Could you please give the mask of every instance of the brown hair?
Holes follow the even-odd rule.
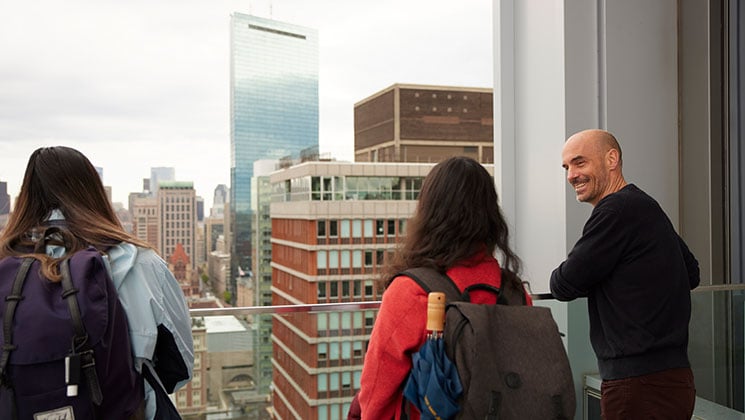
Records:
[[[91,246],[103,249],[122,242],[127,242],[146,248],[152,247],[126,232],[121,225],[110,203],[98,173],[91,163],[81,152],[68,147],[59,146],[40,148],[34,151],[29,158],[21,188],[6,227],[0,234],[0,257],[28,255],[42,261],[42,273],[51,280],[58,280],[57,260],[47,256],[44,249],[40,249],[36,246],[39,240],[44,240],[48,220],[53,210],[59,210],[65,218],[63,231],[69,231],[69,235],[65,235],[54,243],[65,242],[68,256],[78,250]]]
[[[493,179],[484,167],[475,160],[465,157],[451,157],[434,166],[423,182],[415,213],[408,222],[406,235],[393,255],[392,261],[385,266],[381,279],[384,285],[388,285],[395,274],[408,268],[417,267],[429,267],[444,272],[459,262],[469,258],[482,251],[492,254],[498,249],[503,256],[502,267],[519,274],[520,261],[516,254],[510,249],[508,227],[498,203],[498,198]]]

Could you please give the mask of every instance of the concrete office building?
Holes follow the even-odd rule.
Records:
[[[273,305],[330,303],[379,300],[382,292],[375,284],[379,268],[405,230],[405,222],[414,211],[422,181],[433,164],[385,163],[306,162],[271,174],[270,180],[273,191],[271,207],[272,233],[272,281]],[[365,344],[368,340],[376,310],[314,314],[300,313],[274,316],[272,333],[274,374],[272,402],[278,418],[327,419],[344,417],[354,394],[359,387]]]
[[[157,196],[158,204],[158,248],[164,259],[169,260],[179,244],[183,247],[191,268],[195,268],[196,242],[196,197],[192,182],[174,181],[164,181],[159,183],[159,188]]]
[[[247,272],[252,265],[251,210],[251,186],[254,162],[261,159],[274,159],[299,155],[302,150],[318,150],[318,39],[317,30],[240,13],[232,13],[231,21],[230,99],[231,107],[230,218],[232,222],[231,280],[230,291],[235,292],[234,280],[240,268]]]
[[[158,200],[146,193],[133,193],[129,195],[130,211],[132,215],[133,233],[137,238],[146,242],[154,247],[158,247],[158,225],[159,221],[158,212]]]
[[[459,87],[395,84],[354,104],[354,136],[355,162],[438,162],[444,158],[456,155],[468,156],[482,163],[493,163],[493,124],[492,89]]]
[[[745,120],[744,96],[745,10],[740,2],[713,1],[564,1],[548,4],[509,0],[494,3],[494,129],[496,174],[503,207],[512,226],[517,253],[524,259],[525,274],[535,292],[547,292],[550,273],[565,257],[579,236],[593,207],[577,202],[561,168],[561,151],[566,137],[582,129],[599,127],[612,131],[622,144],[625,180],[636,184],[657,199],[700,262],[702,285],[692,293],[689,355],[694,371],[698,396],[745,412],[743,333],[744,299],[736,288],[745,282],[745,176],[745,151],[741,122]],[[575,376],[578,408],[582,408],[584,373],[597,371],[594,353],[590,350],[586,302],[581,300],[552,307],[565,338]]]

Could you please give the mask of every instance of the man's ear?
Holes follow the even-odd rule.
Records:
[[[618,167],[619,163],[619,154],[618,150],[612,148],[610,149],[609,149],[605,156],[606,160],[606,164],[609,169],[615,169]]]

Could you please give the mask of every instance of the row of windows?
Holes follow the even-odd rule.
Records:
[[[178,213],[168,212],[164,214],[164,218],[167,220],[192,220],[193,216],[193,214],[188,212],[186,213]]]
[[[437,112],[438,110],[439,109],[435,106],[433,106],[432,109],[433,112]],[[414,107],[415,111],[420,111],[420,107],[418,106],[416,106]],[[468,113],[468,109],[467,108],[463,108],[462,111],[464,113]],[[452,107],[447,107],[447,112],[452,112]]]
[[[317,220],[317,237],[321,238],[330,237],[336,237],[369,238],[375,236],[395,236],[397,221],[399,226],[399,232],[404,232],[406,225],[406,219],[344,219],[340,220]]]
[[[324,201],[361,200],[417,200],[424,177],[404,177],[326,176],[322,177],[316,176],[305,176],[272,184],[272,202],[320,200]]]
[[[375,311],[358,311],[353,313],[345,312],[339,313],[335,312],[323,313],[319,313],[316,320],[318,335],[324,337],[346,336],[363,334],[371,329],[374,323]]]
[[[339,390],[344,390],[359,389],[360,378],[361,376],[361,371],[346,372],[319,373],[317,378],[318,392],[334,391]]]
[[[346,418],[348,412],[350,407],[350,403],[340,404],[337,403],[333,404],[323,404],[318,406],[318,420],[342,420]]]
[[[317,295],[319,302],[325,301],[327,298],[333,300],[340,297],[345,298],[353,297],[358,298],[362,298],[362,290],[364,286],[364,296],[367,298],[374,298],[373,280],[342,280],[340,281],[332,281],[324,282],[322,281],[317,283]]]
[[[189,247],[191,245],[191,241],[187,236],[185,232],[183,232],[177,235],[173,235],[171,236],[183,238],[183,239],[170,238],[166,239],[166,246],[174,246],[180,243],[185,247]]]
[[[392,252],[380,249],[374,250],[320,250],[316,252],[317,260],[317,270],[344,268],[361,268],[365,267],[370,268],[374,266],[382,266],[385,261],[386,255]]]
[[[176,205],[166,204],[165,206],[165,210],[169,212],[178,211],[184,212],[188,212],[192,210],[194,206],[190,205],[182,205],[184,204]]]
[[[188,221],[181,221],[173,222],[167,221],[166,224],[166,229],[177,228],[188,228],[192,226],[192,224]]]
[[[168,203],[190,203],[194,200],[190,197],[178,196],[165,196],[165,202]]]
[[[323,362],[329,360],[337,360],[362,359],[363,353],[363,342],[359,341],[349,342],[351,341],[346,341],[342,342],[320,343],[317,345],[318,359],[319,362]]]
[[[446,95],[447,99],[453,99],[453,94],[448,94]],[[418,98],[420,97],[420,93],[419,92],[415,92],[414,95],[414,97]],[[437,98],[437,93],[432,93],[431,96],[433,99]],[[468,96],[467,95],[463,95],[463,100],[468,100]]]

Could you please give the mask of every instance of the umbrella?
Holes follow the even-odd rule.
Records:
[[[450,361],[446,354],[442,334],[444,322],[445,293],[431,292],[428,297],[427,331],[429,331],[426,340],[417,353],[412,356],[412,368],[404,388],[404,396],[415,406],[419,409],[422,419],[447,419],[453,417],[460,409],[457,401],[463,390],[455,365]]]

